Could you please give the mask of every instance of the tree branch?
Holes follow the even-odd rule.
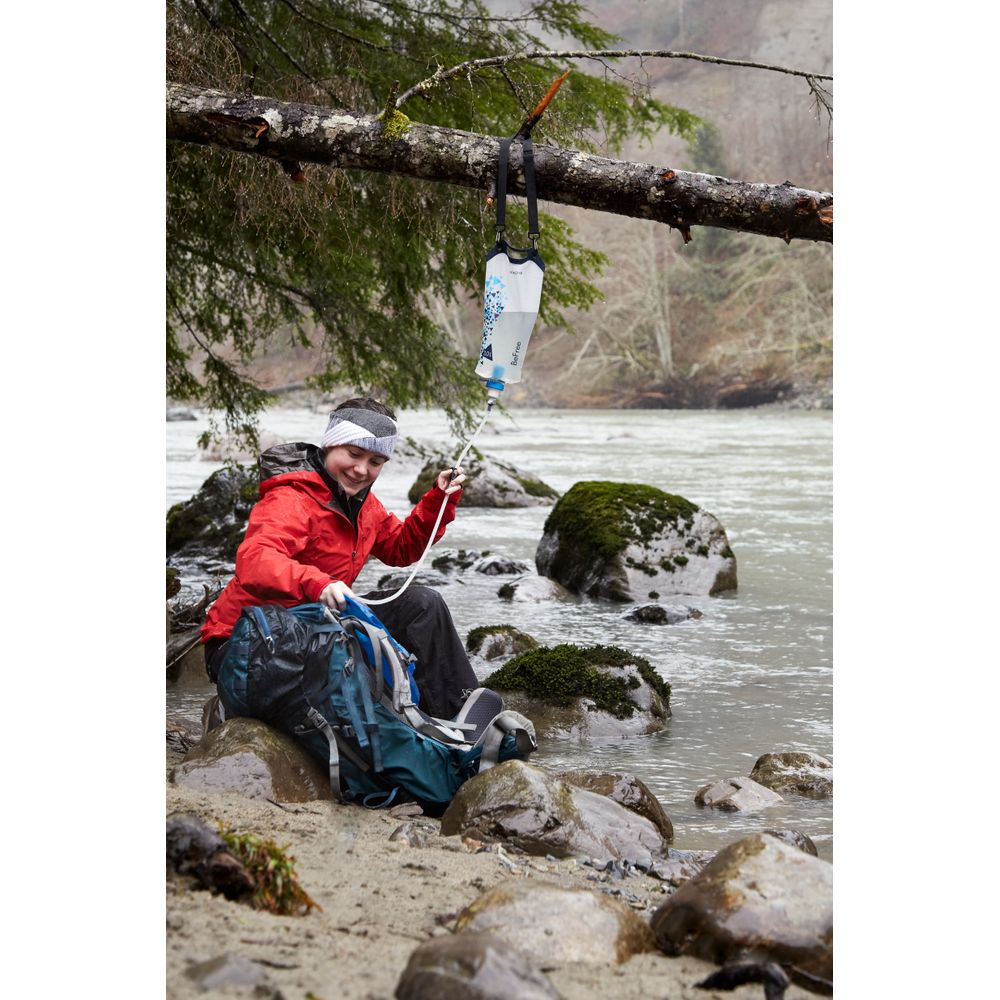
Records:
[[[167,138],[214,146],[273,159],[324,164],[341,169],[360,169],[485,190],[495,175],[500,140],[495,137],[411,122],[387,136],[381,117],[343,112],[317,106],[221,92],[177,84],[167,84]],[[549,201],[663,222],[684,232],[696,224],[783,238],[833,242],[833,194],[797,188],[789,182],[779,185],[731,180],[723,177],[671,169],[659,165],[606,158],[575,150],[543,145],[534,150],[538,196]],[[512,149],[509,193],[524,194],[520,152]],[[250,127],[234,128],[219,124],[219,116],[247,122]],[[249,123],[267,122],[269,127],[258,136],[259,128]]]
[[[453,78],[486,68],[506,66],[513,62],[543,59],[595,59],[635,57],[646,58],[668,58],[694,60],[715,64],[758,69],[802,77],[811,83],[816,80],[833,80],[832,76],[761,63],[710,56],[694,53],[663,50],[535,50],[527,52],[468,60],[448,69],[440,67],[434,74],[403,92],[396,101],[397,108],[418,93],[422,94]]]

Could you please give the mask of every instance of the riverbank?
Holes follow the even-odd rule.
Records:
[[[261,978],[258,984],[229,984],[213,989],[213,995],[225,997],[267,997],[288,1000],[389,1000],[412,952],[421,943],[452,932],[457,914],[486,890],[508,880],[545,880],[559,885],[607,892],[626,902],[646,921],[670,890],[665,884],[642,874],[619,879],[570,858],[556,861],[513,854],[454,837],[440,837],[438,821],[422,817],[415,820],[328,802],[281,805],[230,794],[207,794],[167,784],[166,812],[193,812],[213,827],[218,824],[273,839],[294,855],[301,885],[323,909],[302,917],[281,917],[189,887],[173,875],[167,881],[167,995],[173,1000],[190,1000],[205,995],[188,969],[223,955],[244,960],[243,966]],[[617,966],[554,962],[542,970],[560,995],[568,1000],[638,1000],[657,996],[680,1000],[760,999],[761,985],[747,985],[727,993],[694,987],[718,967],[698,959],[646,953]],[[793,985],[786,991],[785,1000],[805,1000],[813,995]],[[180,758],[168,753],[168,768]]]

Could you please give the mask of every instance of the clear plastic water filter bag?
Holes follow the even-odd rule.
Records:
[[[497,188],[496,245],[487,253],[484,295],[484,321],[480,356],[475,371],[483,379],[506,384],[519,382],[529,341],[539,308],[545,265],[537,249],[539,233],[532,143],[530,139],[523,139],[523,157],[531,248],[517,248],[510,245],[505,236],[507,171],[512,138],[501,141],[498,165]]]

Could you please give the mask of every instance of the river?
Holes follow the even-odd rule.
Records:
[[[537,605],[502,602],[495,593],[505,578],[471,573],[442,589],[461,635],[480,625],[510,622],[548,646],[561,642],[619,645],[648,658],[672,687],[672,719],[661,734],[606,747],[588,748],[552,743],[541,747],[535,757],[547,766],[629,771],[646,782],[663,803],[675,827],[675,848],[713,851],[752,831],[779,826],[801,830],[815,841],[821,857],[833,860],[832,802],[787,795],[785,803],[753,815],[722,813],[694,805],[694,794],[703,785],[725,777],[746,776],[762,753],[799,749],[832,756],[832,421],[830,412],[774,411],[673,411],[515,410],[494,415],[477,443],[482,450],[534,474],[562,493],[579,480],[599,479],[650,484],[681,495],[716,515],[725,527],[738,564],[739,590],[716,597],[669,598],[699,608],[705,617],[670,626],[640,626],[624,621],[622,605],[584,600]],[[463,508],[438,547],[487,549],[531,564],[550,507],[506,510]],[[221,463],[202,459],[195,443],[208,421],[167,422],[167,504],[189,498]],[[261,431],[289,440],[317,441],[325,425],[325,410],[286,407],[264,413]],[[388,508],[403,516],[409,509],[406,494],[415,476],[414,467],[388,463],[375,490]],[[452,441],[442,412],[401,412],[400,431],[426,443]],[[168,706],[195,717],[205,694],[168,692]],[[373,559],[356,584],[359,592],[373,586],[385,569]]]

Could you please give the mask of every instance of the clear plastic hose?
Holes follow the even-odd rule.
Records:
[[[355,599],[359,602],[370,606],[385,604],[397,599],[409,586],[425,559],[433,544],[449,498],[446,493],[443,500],[427,544],[420,558],[413,568],[408,578],[396,592],[387,597],[373,600],[367,600],[355,594]],[[490,415],[495,402],[495,398],[489,398],[487,408],[482,420],[466,444],[453,468],[461,467],[466,456]]]

